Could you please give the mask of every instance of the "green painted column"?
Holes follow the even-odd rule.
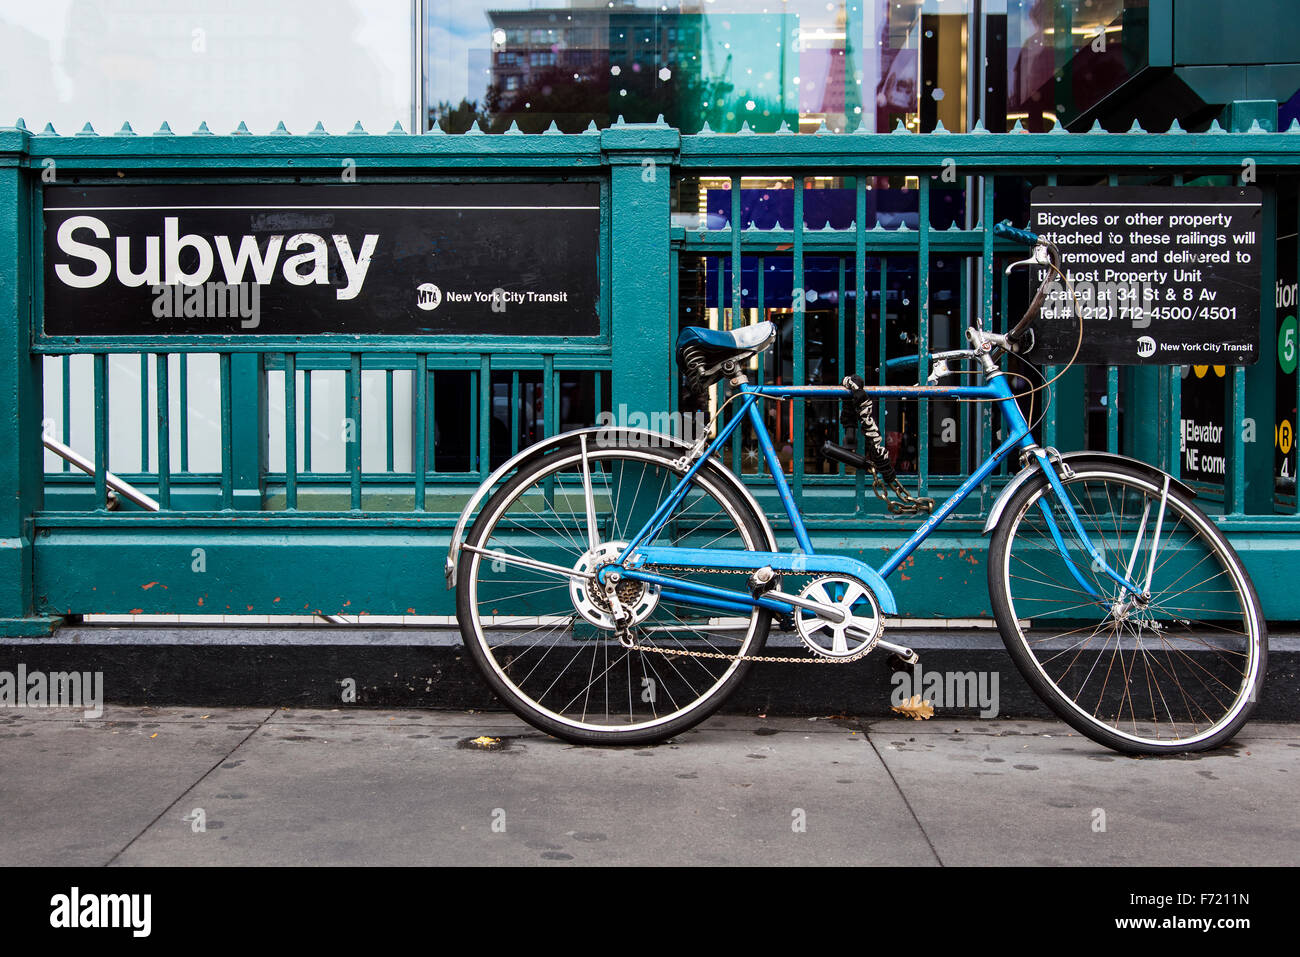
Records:
[[[619,123],[601,132],[602,159],[610,168],[610,312],[612,344],[612,410],[621,422],[626,415],[675,409],[675,374],[671,349],[675,333],[669,321],[672,314],[669,240],[672,168],[680,145],[680,132],[664,124],[627,124]]]
[[[1231,469],[1232,457],[1240,443],[1244,468],[1239,473],[1244,480],[1240,495],[1231,495],[1232,500],[1241,502],[1247,514],[1273,514],[1274,468],[1273,425],[1275,418],[1278,329],[1274,296],[1276,269],[1276,190],[1271,182],[1258,182],[1263,195],[1263,207],[1260,228],[1261,275],[1258,362],[1247,368],[1230,370],[1232,388],[1240,393],[1240,379],[1244,377],[1244,424],[1233,438],[1229,460]],[[1232,132],[1246,132],[1256,121],[1264,131],[1277,132],[1278,103],[1273,100],[1235,101],[1225,109],[1226,128]],[[1230,402],[1228,417],[1233,428],[1240,427],[1232,413],[1236,408]]]
[[[41,431],[43,405],[40,358],[31,352],[33,313],[32,237],[33,217],[31,174],[24,167],[30,137],[26,130],[0,129],[0,351],[0,399],[7,412],[0,420],[0,485],[5,490],[0,498],[0,634],[12,636],[47,634],[58,620],[35,614],[39,598],[33,592],[33,517],[43,501],[43,473]]]

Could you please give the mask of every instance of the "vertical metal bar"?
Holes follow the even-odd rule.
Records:
[[[1225,503],[1225,511],[1235,516],[1245,513],[1246,473],[1244,430],[1240,425],[1246,417],[1246,369],[1240,365],[1231,369],[1230,390],[1230,413],[1226,418],[1225,435],[1229,436],[1228,447],[1228,499]]]
[[[866,176],[861,173],[855,177],[855,266],[854,273],[855,295],[854,325],[855,347],[854,374],[865,380],[867,342],[866,337],[866,304],[868,296],[866,285]],[[865,472],[861,469],[855,469],[854,512],[861,513],[864,507],[865,487]],[[863,452],[863,439],[855,429],[857,452]],[[878,347],[883,350],[883,336]]]
[[[220,383],[221,472],[220,487],[222,509],[233,508],[233,458],[234,454],[231,353],[219,353]]]
[[[189,469],[188,393],[188,354],[182,352],[179,356],[179,388],[180,392],[179,409],[180,426],[179,430],[180,450],[180,468],[182,473],[187,473]]]
[[[924,383],[928,375],[930,332],[929,282],[930,220],[930,178],[923,174],[919,176],[918,253],[918,359],[917,382]],[[918,403],[918,477],[919,495],[927,495],[929,480],[929,400],[920,399]]]
[[[742,286],[741,212],[741,177],[732,175],[730,182],[731,269],[732,273],[730,328],[736,328],[742,324],[741,314],[743,305]]]
[[[59,437],[65,444],[71,446],[71,388],[70,384],[71,364],[71,355],[64,354],[61,365],[62,373],[61,389],[62,393],[62,431]],[[60,458],[63,472],[69,471],[72,467],[66,459]]]
[[[509,392],[510,398],[510,422],[511,442],[510,451],[512,456],[519,451],[519,371],[514,369],[511,373]],[[597,375],[595,385],[596,394],[595,401],[596,408],[598,414],[600,402],[599,392],[600,386],[599,375]]]
[[[765,257],[759,255],[757,261],[756,300],[758,317],[759,321],[766,320]],[[765,381],[767,351],[758,355],[757,378],[760,383]],[[755,474],[761,475],[765,467],[764,457],[760,454],[755,455]],[[758,443],[758,436],[754,435],[755,442]],[[762,419],[766,420],[766,416],[762,415]]]
[[[149,396],[148,371],[148,353],[141,352],[139,356],[140,398],[140,470],[142,474],[149,472],[149,447],[152,429],[148,413]]]
[[[556,375],[554,367],[554,354],[547,353],[544,357],[543,382],[543,419],[544,437],[549,437],[558,433],[557,423],[558,417],[556,396],[557,392],[556,383]]]
[[[846,313],[845,309],[846,283],[845,257],[840,254],[837,258],[837,323],[836,352],[837,358],[836,369],[841,379],[845,374],[845,353]],[[844,439],[844,428],[836,415],[836,440],[838,444],[842,444]],[[842,470],[837,466],[835,471],[839,474]]]
[[[794,176],[793,217],[793,272],[792,279],[795,298],[792,315],[793,369],[793,384],[806,384],[805,308],[807,300],[804,272],[804,178],[801,173]],[[793,404],[791,427],[792,467],[792,486],[795,503],[801,508],[803,499],[805,412],[805,403],[795,400]]]
[[[491,471],[491,428],[493,420],[492,409],[492,388],[490,358],[489,354],[483,354],[480,358],[479,383],[479,414],[480,428],[478,438],[480,474],[485,478]]]
[[[97,352],[94,357],[94,396],[95,469],[94,478],[96,508],[107,509],[107,496],[106,473],[108,469],[108,423],[107,354]]]
[[[304,377],[303,415],[304,425],[304,440],[303,445],[304,451],[303,472],[312,473],[312,439],[313,435],[312,400],[312,378],[313,374],[311,368],[306,368],[303,373]]]
[[[284,359],[285,479],[286,509],[297,509],[297,402],[296,387],[297,377],[295,353],[284,353]]]
[[[155,359],[156,417],[155,421],[157,452],[157,469],[158,501],[161,509],[170,509],[170,478],[169,389],[168,355],[164,353],[157,353]]]
[[[981,294],[981,324],[990,329],[995,328],[993,305],[995,270],[993,247],[994,193],[995,177],[989,174],[980,174],[980,181],[982,209],[980,219],[982,231]],[[991,456],[991,421],[992,411],[989,403],[978,403],[976,421],[977,445],[976,454],[981,462]],[[981,484],[979,502],[981,515],[985,515],[991,505],[991,490],[988,482]]]
[[[390,473],[394,472],[394,438],[395,434],[394,425],[394,370],[390,368],[385,370],[385,419],[386,471]]]
[[[731,270],[732,274],[731,293],[730,328],[735,329],[745,324],[743,304],[743,277],[741,205],[742,182],[740,176],[732,176],[730,182]],[[731,441],[732,469],[734,474],[741,475],[742,435],[744,427],[743,423],[733,431]],[[739,406],[733,406],[731,415],[739,414]]]
[[[350,353],[350,365],[347,378],[348,390],[348,416],[352,425],[348,447],[348,466],[350,478],[350,510],[360,511],[362,506],[362,359],[361,353]]]
[[[428,357],[426,353],[418,353],[415,358],[414,383],[415,419],[413,433],[412,465],[414,476],[414,510],[424,511],[426,498],[425,487],[428,461],[426,440],[427,432],[427,409]]]
[[[1119,445],[1119,418],[1118,395],[1119,369],[1115,366],[1107,366],[1107,450],[1112,453],[1117,453]]]
[[[963,475],[971,467],[969,452],[970,402],[958,402],[959,454],[958,472]],[[969,270],[964,263],[958,270],[959,282],[959,335],[963,335],[970,322],[969,281]]]

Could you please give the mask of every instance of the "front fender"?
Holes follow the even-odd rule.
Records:
[[[1158,482],[1163,483],[1165,472],[1143,461],[1126,456],[1098,451],[1079,451],[1061,454],[1060,459],[1071,466],[1090,464],[1121,464],[1144,472]],[[1037,461],[1024,468],[1009,481],[993,505],[983,530],[984,535],[990,534],[997,525],[1011,497],[1028,481],[1038,474],[1040,466]],[[1195,497],[1195,491],[1176,478],[1171,478],[1171,485],[1190,497]],[[1047,454],[1038,449],[1039,456]]]
[[[497,468],[473,493],[462,510],[452,536],[444,570],[448,588],[455,588],[457,562],[467,527],[479,506],[501,479],[521,464],[524,459],[539,453],[549,452],[561,446],[580,443],[582,436],[599,436],[602,443],[616,442],[633,448],[650,446],[689,450],[691,445],[673,436],[638,429],[609,426],[593,426],[558,434],[524,449]],[[763,510],[744,483],[730,471],[716,465],[711,474],[723,478],[749,503],[761,522],[767,541],[767,551],[777,551],[775,535]]]

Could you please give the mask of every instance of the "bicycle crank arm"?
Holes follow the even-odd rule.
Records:
[[[913,649],[881,639],[877,641],[876,647],[889,651],[899,656],[906,664],[913,665],[919,663],[919,657]]]

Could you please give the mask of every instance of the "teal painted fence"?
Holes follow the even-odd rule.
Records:
[[[907,275],[923,369],[934,331],[931,262],[940,255],[961,261],[960,288],[943,321],[964,325],[977,309],[1001,330],[1012,299],[1000,267],[1020,250],[994,242],[989,231],[1000,189],[1068,181],[1192,183],[1207,177],[1238,177],[1249,158],[1266,200],[1259,365],[1229,372],[1227,420],[1272,423],[1275,392],[1274,246],[1279,202],[1296,203],[1300,131],[1270,132],[1267,109],[1239,103],[1227,121],[1241,132],[929,134],[682,134],[664,125],[621,125],[579,134],[271,134],[76,134],[0,129],[0,309],[3,397],[16,414],[6,419],[2,477],[10,491],[0,509],[0,625],[10,634],[41,634],[69,613],[450,615],[440,566],[461,501],[489,473],[494,456],[518,447],[522,410],[538,407],[536,433],[552,435],[563,426],[560,396],[579,382],[588,418],[607,410],[645,414],[677,408],[677,378],[670,350],[682,312],[684,269],[716,285],[712,322],[752,322],[757,312],[725,308],[755,293],[740,288],[745,260],[786,257],[799,288],[807,261],[834,261],[840,291],[834,309],[817,321],[833,325],[836,345],[825,358],[836,370],[866,372],[880,356],[914,352],[918,346],[884,342],[891,276]],[[591,179],[602,183],[601,332],[595,337],[182,336],[83,339],[42,336],[42,177],[85,183],[336,181],[345,162],[364,180],[396,182]],[[1204,496],[1247,559],[1271,619],[1300,619],[1289,556],[1300,534],[1295,498],[1274,488],[1272,445],[1232,431],[1225,484]],[[901,540],[905,523],[885,513],[858,474],[817,471],[805,458],[806,408],[783,412],[794,488],[807,512],[816,546],[876,557]],[[902,569],[895,588],[906,615],[957,617],[988,615],[980,525],[1004,476],[999,476]],[[1106,369],[1104,446],[1177,470],[1180,379],[1169,369]],[[910,415],[919,442],[911,484],[938,496],[955,486],[961,465],[988,451],[996,424],[984,407],[958,409],[958,468],[935,468],[933,411],[889,408],[886,415]],[[312,462],[313,383],[341,381],[348,420],[380,423],[379,462],[363,462],[361,435],[347,443],[341,469]],[[80,451],[96,461],[93,477],[42,461],[41,429],[69,436],[73,385],[90,390],[92,434]],[[795,221],[762,231],[739,222],[742,182],[757,175],[789,181]],[[1042,440],[1065,450],[1082,445],[1083,369],[1059,380],[1042,427]],[[216,468],[191,470],[191,404],[199,362],[218,391]],[[918,229],[885,229],[867,221],[867,193],[875,177],[899,177],[916,202]],[[806,224],[805,201],[821,177],[853,191],[857,217],[843,229]],[[724,228],[695,228],[681,201],[704,177],[730,189],[731,213]],[[766,302],[759,280],[757,313],[784,308],[793,382],[809,382],[808,317],[802,306]],[[455,381],[468,444],[453,457],[438,446],[434,384]],[[931,196],[953,170],[965,192],[964,221],[949,228],[931,227]],[[108,469],[158,498],[161,511],[109,510]],[[126,414],[139,432],[139,461],[114,462],[102,451]],[[110,369],[131,368],[138,396],[126,411],[110,406]],[[759,489],[764,479],[738,435],[727,463]],[[508,409],[510,448],[494,449],[491,426],[498,401]],[[396,448],[409,449],[410,469],[397,469]],[[1122,406],[1158,411],[1120,419]],[[61,392],[57,416],[47,407],[50,391]],[[409,416],[394,396],[409,393]]]

